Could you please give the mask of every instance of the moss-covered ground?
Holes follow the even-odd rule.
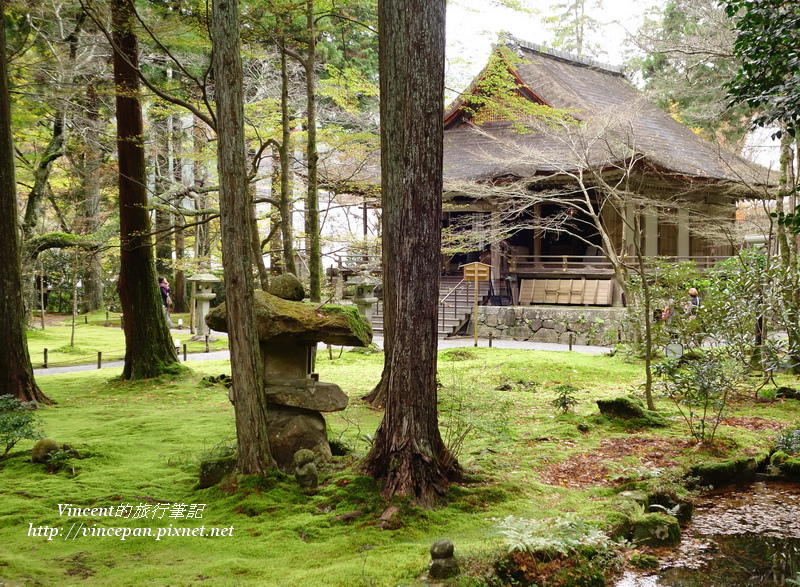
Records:
[[[653,479],[669,479],[665,471],[683,471],[695,463],[768,454],[777,430],[798,420],[797,400],[757,402],[750,393],[736,397],[718,431],[719,443],[708,449],[691,442],[683,421],[667,398],[657,398],[657,406],[670,425],[662,428],[638,429],[599,416],[596,399],[635,392],[643,377],[642,365],[619,356],[474,348],[443,350],[439,356],[439,398],[441,431],[467,473],[464,482],[452,486],[437,510],[423,511],[401,500],[386,503],[372,480],[359,475],[355,465],[367,450],[382,415],[359,400],[379,380],[384,356],[320,347],[316,361],[321,380],[338,383],[352,398],[347,411],[327,415],[329,437],[344,454],[322,469],[318,494],[305,496],[291,477],[277,474],[269,478],[238,478],[205,490],[195,489],[200,458],[222,452],[235,441],[234,414],[225,388],[202,379],[230,372],[227,361],[193,362],[189,376],[130,383],[116,380],[119,368],[37,377],[39,385],[58,405],[40,410],[41,425],[46,435],[77,450],[81,458],[71,458],[55,473],[29,459],[33,440],[21,441],[0,465],[0,585],[248,585],[289,586],[418,585],[429,561],[429,546],[440,537],[452,539],[467,575],[455,581],[460,585],[484,585],[489,562],[505,550],[497,521],[508,516],[543,518],[572,513],[609,531],[620,520],[617,493]],[[558,385],[574,387],[577,403],[571,413],[560,414],[553,405]],[[113,512],[60,513],[60,503],[82,508],[112,508]],[[100,536],[105,528],[130,535]],[[196,535],[174,535],[187,529]],[[781,385],[797,385],[787,377]],[[44,534],[58,530],[52,540]]]
[[[32,365],[36,368],[42,367],[44,360],[44,350],[47,349],[48,367],[56,367],[85,364],[95,364],[97,360],[97,353],[102,352],[102,363],[124,360],[125,340],[119,314],[110,313],[107,321],[105,312],[90,313],[76,316],[74,337],[71,317],[47,314],[45,328],[41,329],[39,317],[34,318],[34,329],[28,332],[27,336]],[[188,330],[189,314],[173,314],[172,318],[176,329],[173,333],[173,339],[180,341],[181,349],[186,344],[188,353],[199,353],[205,351],[205,341],[189,341],[192,335]],[[227,338],[221,338],[209,344],[209,350],[227,350]],[[178,319],[183,319],[183,330],[177,330]]]

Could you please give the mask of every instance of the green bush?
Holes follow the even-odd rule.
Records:
[[[36,416],[31,402],[22,402],[13,396],[3,394],[0,398],[0,447],[5,448],[0,458],[5,457],[9,452],[21,439],[39,439],[44,435],[36,426]]]
[[[800,427],[796,427],[789,429],[785,429],[780,432],[775,441],[775,450],[780,451],[793,456],[800,455]]]
[[[655,372],[662,378],[659,385],[661,391],[674,402],[689,429],[690,433],[698,442],[711,445],[730,396],[747,375],[746,368],[730,359],[710,353],[703,353],[696,359],[689,361],[682,361],[678,359],[668,359],[656,366]]]
[[[603,532],[575,516],[567,516],[554,519],[537,520],[509,516],[501,520],[499,533],[504,536],[510,551],[516,550],[540,553],[553,557],[560,555],[568,555],[579,549],[590,549],[603,550],[611,547],[612,543],[610,538]]]
[[[565,414],[572,411],[579,401],[576,399],[577,388],[567,384],[560,384],[555,387],[556,396],[552,403],[556,410]]]

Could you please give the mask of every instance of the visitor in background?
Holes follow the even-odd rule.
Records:
[[[159,276],[158,281],[161,294],[163,309],[167,324],[170,329],[174,326],[170,316],[169,307],[172,303],[168,281],[164,276]]]
[[[686,303],[684,309],[687,314],[696,314],[698,309],[700,305],[699,293],[696,288],[692,287],[688,291],[689,298]]]

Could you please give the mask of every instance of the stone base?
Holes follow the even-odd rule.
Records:
[[[267,398],[270,403],[322,412],[329,412],[342,411],[347,407],[349,399],[338,385],[331,383],[317,382],[309,378],[296,385],[275,384],[268,382],[265,387]]]
[[[330,460],[332,456],[331,451],[327,438],[327,430],[324,417],[319,412],[305,409],[274,404],[269,404],[267,418],[272,453],[280,469],[289,473],[294,473],[293,455],[300,449],[309,449],[325,460]]]

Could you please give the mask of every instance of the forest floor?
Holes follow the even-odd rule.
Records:
[[[771,386],[758,397],[747,387],[731,397],[713,445],[698,444],[675,406],[666,396],[656,396],[656,404],[667,425],[653,428],[607,418],[599,413],[596,401],[636,393],[643,378],[642,363],[628,356],[490,348],[451,348],[439,352],[439,415],[441,435],[465,471],[464,479],[450,487],[435,510],[422,510],[406,499],[382,499],[379,484],[359,473],[358,463],[368,450],[383,415],[360,400],[380,378],[384,356],[378,351],[317,352],[319,378],[339,384],[351,398],[347,410],[325,415],[328,436],[337,454],[330,463],[320,463],[320,489],[315,495],[304,495],[292,477],[277,473],[266,478],[234,477],[212,488],[197,489],[199,464],[203,459],[228,453],[235,444],[235,420],[227,389],[208,377],[230,372],[228,361],[192,362],[185,376],[136,382],[119,382],[115,368],[37,377],[38,384],[58,404],[41,410],[39,427],[48,437],[73,448],[48,465],[31,462],[32,439],[19,442],[0,466],[0,583],[52,585],[251,585],[284,586],[424,585],[431,543],[442,537],[453,540],[462,572],[452,585],[499,585],[511,582],[501,577],[509,549],[521,535],[535,543],[537,522],[549,527],[568,516],[606,533],[618,532],[635,514],[620,500],[626,491],[687,493],[682,481],[690,468],[702,463],[724,463],[743,458],[763,461],[773,451],[777,433],[797,427],[798,400],[776,398]],[[561,556],[547,562],[544,585],[564,585],[562,572],[577,573]],[[121,332],[90,321],[80,336],[85,340]],[[627,543],[618,562],[654,551]],[[554,404],[566,388],[576,401],[566,412]],[[781,376],[775,380],[780,386],[798,386],[795,377]],[[609,577],[621,569],[611,564],[602,571]]]

